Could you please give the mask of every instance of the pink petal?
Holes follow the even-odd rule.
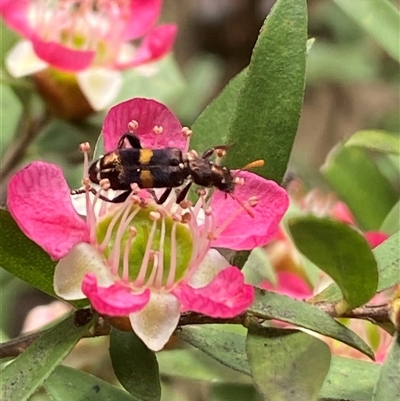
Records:
[[[189,310],[207,315],[213,317],[227,318],[236,316],[243,312],[252,304],[254,297],[254,288],[250,285],[244,284],[244,276],[238,268],[230,266],[219,273],[211,283],[204,287],[195,289],[186,284],[179,286],[173,292],[179,299],[182,304],[182,310]]]
[[[347,205],[343,202],[339,201],[335,205],[332,211],[332,216],[336,218],[338,220],[348,224],[355,224],[355,219]]]
[[[243,170],[236,175],[245,179],[244,186],[236,185],[234,196],[242,202],[246,202],[250,196],[257,196],[258,200],[258,204],[251,209],[255,217],[251,217],[244,209],[212,243],[212,247],[224,247],[236,250],[249,250],[259,246],[263,246],[277,234],[280,222],[289,205],[289,199],[285,190],[274,182],[252,173]],[[211,205],[216,221],[216,227],[222,224],[235,211],[241,207],[237,201],[221,191],[215,190],[212,196]]]
[[[42,39],[37,35],[32,35],[31,39],[35,51],[38,57],[52,66],[57,69],[70,72],[77,72],[89,67],[95,56],[95,52],[93,51],[75,50],[64,46],[54,41],[46,41]]]
[[[0,4],[0,14],[8,26],[19,33],[23,36],[28,37],[33,34],[33,30],[31,26],[28,18],[29,12],[30,0],[2,0]]]
[[[33,162],[11,178],[8,188],[8,206],[11,213],[24,234],[41,246],[53,259],[57,260],[65,256],[74,245],[81,242],[89,242],[89,237],[86,222],[77,215],[71,203],[70,191],[63,175],[61,168],[55,165],[42,162]]]
[[[141,65],[146,63],[153,62],[161,58],[170,52],[174,44],[177,32],[177,26],[173,24],[165,24],[157,27],[152,30],[148,34],[143,40],[133,59],[129,62],[122,64],[118,64],[116,68],[122,69]]]
[[[139,137],[143,147],[152,148],[174,147],[183,148],[185,143],[185,139],[182,134],[182,127],[179,121],[169,109],[163,104],[151,99],[138,98],[134,98],[121,103],[111,108],[107,114],[104,121],[102,132],[106,153],[115,149],[121,136],[128,131],[128,123],[132,120],[136,120],[139,126],[135,133]],[[163,126],[163,134],[157,135],[157,146],[155,146],[156,136],[153,132],[154,126]]]
[[[124,39],[134,39],[139,37],[146,33],[153,26],[157,20],[160,14],[162,5],[162,0],[131,0],[130,11],[130,15],[131,17],[125,28]]]
[[[309,297],[313,295],[313,291],[310,287],[302,278],[295,274],[290,272],[281,271],[277,273],[278,284],[275,288],[269,281],[265,281],[259,285],[260,288],[290,296],[291,297],[297,299],[304,299]]]
[[[149,302],[150,296],[150,290],[147,289],[141,293],[136,294],[132,293],[132,290],[120,281],[108,287],[98,287],[96,275],[92,273],[88,273],[84,278],[82,284],[82,291],[90,301],[94,309],[101,314],[104,314],[110,316],[125,316],[133,312],[140,311]]]
[[[366,238],[372,249],[379,245],[387,239],[389,238],[389,235],[386,234],[382,232],[369,231],[364,233],[364,237]]]

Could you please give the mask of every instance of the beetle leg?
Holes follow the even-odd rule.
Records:
[[[100,194],[98,195],[99,199],[107,202],[116,203],[121,203],[125,201],[127,199],[131,192],[130,190],[129,190],[122,193],[114,198],[110,199]],[[84,189],[79,189],[75,190],[71,190],[70,193],[72,195],[77,195],[85,193],[87,191]],[[95,188],[90,188],[89,190],[93,195],[97,195],[98,193]]]
[[[183,201],[186,197],[192,184],[192,181],[191,181],[177,194],[177,198],[176,203],[178,204]]]
[[[128,141],[132,148],[139,149],[141,149],[142,148],[141,143],[138,137],[130,133],[125,133],[127,134],[122,135],[118,143],[117,148],[118,149],[122,149],[126,148],[125,142],[125,138]]]

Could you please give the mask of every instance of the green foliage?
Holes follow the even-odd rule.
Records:
[[[358,147],[365,148],[370,150],[379,152],[395,154],[400,155],[400,134],[392,133],[386,131],[374,130],[365,130],[363,131],[359,131],[354,134],[346,141],[345,146],[348,147]]]
[[[246,343],[246,350],[255,383],[262,394],[272,400],[292,400],[295,393],[297,401],[316,401],[321,388],[330,367],[331,357],[330,350],[327,344],[316,338],[298,330],[267,328],[254,328],[250,327]]]
[[[257,291],[255,301],[249,310],[256,315],[265,319],[275,319],[301,327],[311,330],[315,332],[338,340],[360,351],[371,358],[373,358],[373,353],[366,343],[357,335],[352,331],[325,313],[308,303],[296,300],[284,295],[276,293],[263,291]]]
[[[116,329],[112,329],[110,337],[110,355],[114,371],[118,379],[128,392],[141,401],[155,401],[160,400],[161,391],[158,364],[154,352],[150,351],[142,341],[132,332],[124,332]]]
[[[87,331],[89,327],[93,324],[94,316],[82,325],[78,326],[75,321],[75,315],[71,315],[44,334],[31,345],[10,364],[2,371],[1,398],[5,400],[26,401],[35,392],[69,353],[78,341]]]
[[[389,181],[380,171],[375,163],[367,156],[363,150],[355,147],[340,147],[333,152],[329,157],[322,171],[332,188],[349,207],[356,218],[361,228],[365,230],[378,230],[383,222],[385,218],[396,202],[398,197],[394,189]]]
[[[391,400],[396,400],[400,399],[400,383],[399,379],[400,371],[400,367],[399,363],[400,359],[400,342],[399,333],[397,332],[393,339],[384,363],[380,369],[379,376],[374,389],[373,394],[372,401]]]
[[[350,309],[363,305],[375,295],[378,283],[378,273],[376,261],[368,243],[364,237],[348,225],[328,218],[319,218],[311,216],[293,218],[289,220],[289,228],[293,239],[298,249],[309,259],[332,278],[341,290],[344,299]]]
[[[358,24],[376,40],[393,58],[400,62],[399,32],[400,16],[398,9],[388,0],[354,0],[350,1],[344,0],[333,0],[340,7]]]
[[[53,401],[64,401],[69,400],[78,401],[116,401],[141,401],[118,388],[88,373],[64,366],[58,366],[44,384],[45,389],[51,397]]]
[[[226,163],[230,165],[240,167],[256,159],[265,159],[265,165],[257,172],[279,183],[283,180],[297,128],[303,98],[307,33],[307,24],[306,1],[300,0],[294,3],[289,0],[281,0],[276,2],[265,22],[255,46],[247,74],[238,96],[235,112],[229,127],[229,143],[235,144],[227,154]]]

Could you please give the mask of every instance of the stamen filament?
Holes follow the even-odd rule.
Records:
[[[177,256],[176,251],[176,233],[177,223],[178,222],[174,221],[171,230],[171,237],[170,258],[170,265],[168,277],[166,283],[166,289],[170,289],[173,285],[175,280],[176,270],[176,265],[177,259],[176,261]]]
[[[155,287],[158,289],[162,287],[163,274],[163,270],[164,266],[163,263],[164,253],[165,235],[166,227],[165,218],[163,215],[161,222],[161,231],[159,247],[159,262],[156,279],[155,283]]]

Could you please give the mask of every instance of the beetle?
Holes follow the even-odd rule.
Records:
[[[205,187],[215,187],[227,194],[232,194],[235,186],[234,178],[229,168],[215,164],[209,159],[217,151],[224,151],[229,147],[225,145],[216,146],[206,150],[200,158],[195,151],[184,153],[180,149],[171,147],[158,149],[142,148],[139,138],[131,133],[125,133],[120,139],[116,149],[102,156],[90,165],[89,172],[89,180],[98,185],[101,180],[108,180],[110,189],[126,191],[112,199],[100,197],[110,202],[117,203],[125,201],[131,192],[131,184],[135,183],[141,188],[149,189],[156,188],[167,188],[160,198],[155,200],[160,204],[164,203],[173,188],[181,186],[185,181],[189,180],[186,186],[179,192],[176,202],[180,203],[186,196],[192,183]],[[85,190],[75,190],[72,194],[81,193]],[[131,147],[126,146],[127,141]]]

